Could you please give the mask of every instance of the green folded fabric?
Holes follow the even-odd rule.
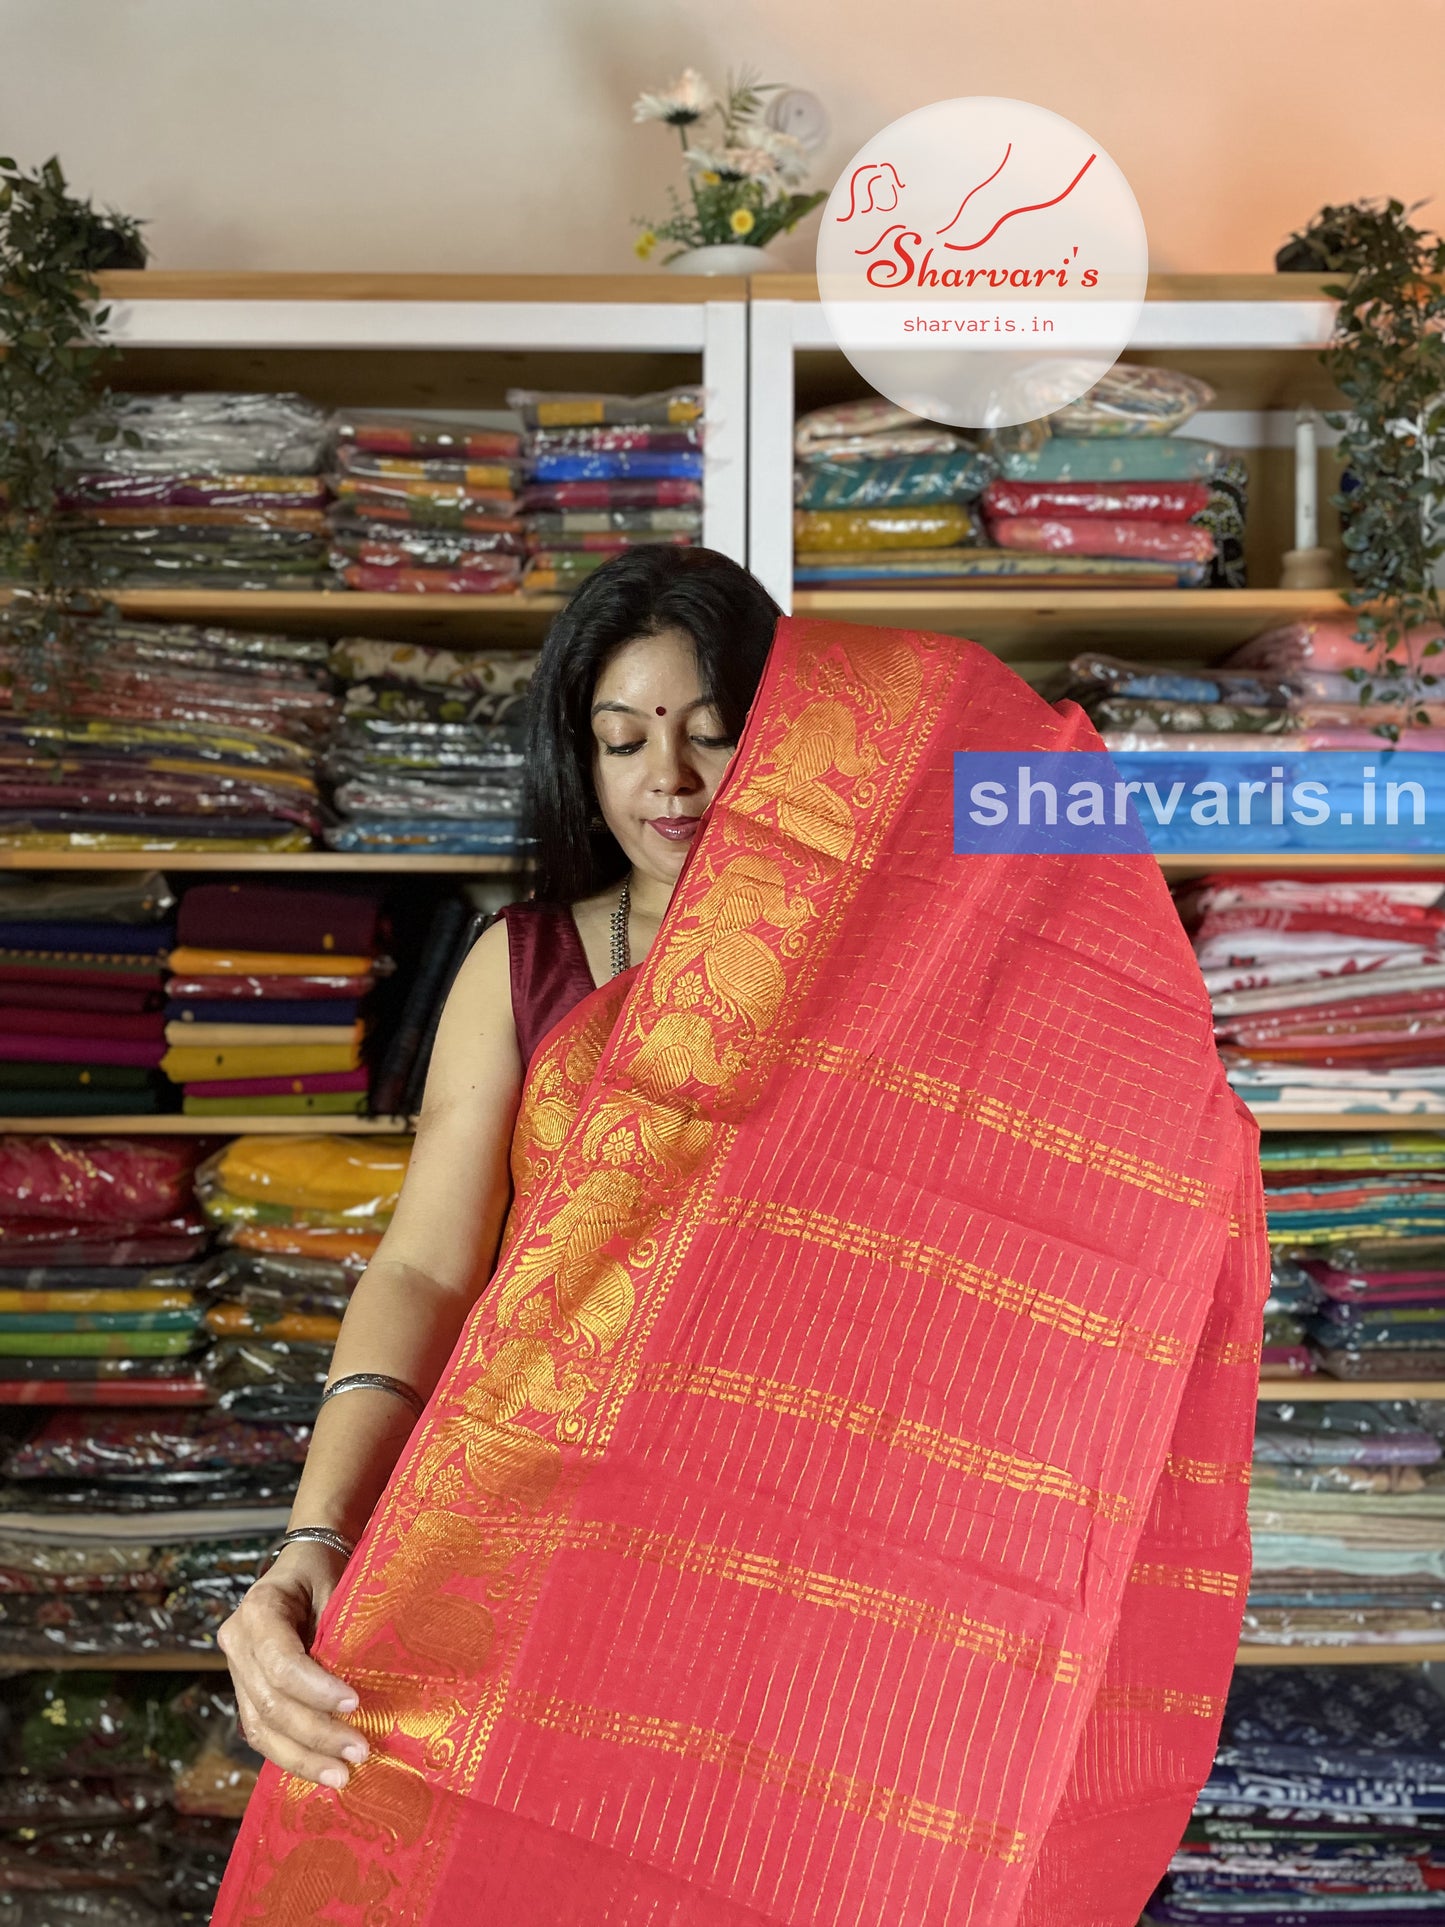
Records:
[[[192,1332],[200,1328],[204,1314],[198,1309],[178,1308],[145,1312],[30,1312],[0,1313],[0,1338],[18,1334],[74,1334],[164,1332]]]
[[[0,1062],[0,1091],[46,1090],[55,1091],[70,1089],[79,1090],[143,1091],[154,1087],[157,1082],[156,1073],[143,1067],[115,1066],[95,1066],[33,1062]]]
[[[284,1115],[366,1115],[367,1095],[361,1092],[320,1092],[261,1098],[232,1097],[228,1098],[184,1098],[182,1108],[184,1115],[226,1117]]]
[[[121,1115],[134,1116],[159,1114],[163,1108],[159,1093],[147,1090],[50,1090],[11,1091],[0,1090],[0,1117],[75,1117]]]
[[[193,1349],[195,1340],[193,1331],[92,1332],[35,1333],[31,1332],[0,1332],[0,1357],[26,1356],[49,1357],[150,1357],[175,1355]]]

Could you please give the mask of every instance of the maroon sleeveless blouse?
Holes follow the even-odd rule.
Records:
[[[512,1004],[524,1076],[539,1043],[560,1019],[596,987],[570,905],[526,900],[503,905],[501,912],[507,923]]]

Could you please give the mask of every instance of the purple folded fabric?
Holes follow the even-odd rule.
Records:
[[[347,1072],[306,1074],[302,1076],[219,1080],[186,1083],[183,1088],[187,1096],[197,1098],[260,1097],[300,1095],[327,1092],[365,1092],[369,1087],[369,1073],[365,1068]]]
[[[356,999],[330,999],[288,1000],[265,998],[247,1001],[218,999],[175,999],[168,1004],[165,1014],[166,1022],[274,1025],[318,1025],[348,1028],[356,1023],[360,1012],[360,1001]]]
[[[0,1060],[19,1062],[39,1062],[158,1067],[166,1049],[164,1037],[154,1040],[115,1040],[97,1038],[0,1032]]]

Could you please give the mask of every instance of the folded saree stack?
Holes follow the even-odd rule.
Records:
[[[0,1685],[0,1904],[8,1927],[201,1927],[209,1919],[226,1859],[260,1763],[240,1734],[233,1692],[214,1677],[87,1670],[28,1673]]]
[[[1309,1923],[1353,1921],[1364,1927],[1406,1927],[1445,1920],[1445,1702],[1422,1673],[1409,1668],[1322,1666],[1238,1671],[1230,1691],[1218,1756],[1166,1878],[1146,1909],[1146,1921],[1169,1927],[1307,1927]]]
[[[487,594],[517,589],[524,547],[518,501],[520,436],[514,431],[417,416],[347,411],[333,420],[330,564],[343,586],[358,591]]]
[[[198,1190],[206,1216],[222,1235],[224,1286],[207,1319],[214,1343],[206,1361],[207,1376],[220,1393],[221,1409],[246,1417],[305,1422],[315,1415],[350,1288],[374,1254],[395,1207],[410,1154],[410,1138],[269,1137],[247,1136],[235,1139],[205,1162],[198,1175]]]
[[[533,652],[482,651],[459,654],[446,650],[362,638],[339,641],[332,651],[331,668],[343,692],[343,712],[324,759],[337,820],[324,833],[329,848],[346,851],[410,851],[446,854],[514,854],[521,846],[520,810],[524,751],[524,698],[536,660]]]
[[[1445,1462],[1442,1457],[1445,1403],[1400,1400],[1291,1402],[1283,1397],[1260,1404],[1251,1475],[1249,1510],[1254,1560],[1242,1637],[1245,1643],[1265,1646],[1374,1645],[1408,1648],[1445,1637]]]
[[[694,385],[642,395],[509,389],[506,401],[524,423],[522,504],[527,556],[523,587],[537,592],[566,593],[613,554],[641,544],[691,545],[702,539],[704,392]]]
[[[1372,1137],[1311,1135],[1267,1140],[1262,1159],[1276,1264],[1288,1262],[1307,1280],[1315,1300],[1301,1305],[1301,1330],[1321,1371],[1344,1378],[1445,1378],[1445,1137],[1426,1134]]]
[[[196,1405],[209,1402],[197,1361],[206,1342],[200,1261],[211,1238],[192,1188],[194,1167],[204,1147],[196,1138],[56,1137],[15,1135],[0,1140],[0,1406]]]
[[[262,884],[214,884],[189,889],[181,904],[165,1014],[163,1070],[184,1092],[182,1108],[187,1114],[222,1119],[239,1115],[360,1114],[367,1109],[369,998],[383,959],[384,927],[376,894],[291,888]]]
[[[1212,999],[1218,1045],[1231,1082],[1259,1116],[1305,1112],[1346,1117],[1352,1112],[1445,1113],[1445,895],[1436,881],[1340,874],[1297,876],[1282,873],[1244,876],[1216,873],[1191,881],[1176,897]]]
[[[92,617],[77,621],[64,644],[48,650],[8,623],[0,631],[0,847],[19,849],[282,851],[309,848],[322,827],[314,760],[336,713],[325,672],[326,645],[316,640]]]
[[[297,394],[201,393],[120,394],[75,437],[75,468],[61,496],[61,536],[92,585],[162,586],[309,590],[327,585],[327,488],[321,472],[327,429],[326,412]]]
[[[898,406],[875,398],[823,408],[799,418],[794,433],[794,567],[797,586],[850,588],[956,586],[978,577],[988,579],[998,556],[989,547],[975,505],[997,471],[996,464],[968,435],[918,419]]]
[[[1120,567],[1119,586],[1245,586],[1243,539],[1248,473],[1243,459],[1212,444],[1177,433],[1215,397],[1207,384],[1178,372],[1119,363],[1081,398],[1037,422],[994,432],[987,441],[1003,472],[983,495],[982,508],[991,540],[1010,554],[1029,557],[1035,566],[1049,558],[1057,569],[1090,564],[1098,571]]]
[[[12,878],[0,883],[0,1117],[74,1117],[149,1114],[171,1109],[175,1094],[160,1069],[164,1048],[164,987],[177,903],[162,873],[73,875],[47,879]]]
[[[1356,642],[1351,618],[1299,621],[1270,630],[1238,648],[1221,667],[1198,671],[1161,670],[1092,652],[1075,657],[1049,693],[1078,700],[1100,729],[1107,749],[1134,753],[1339,750],[1390,751],[1392,777],[1426,776],[1429,768],[1407,767],[1417,756],[1435,754],[1445,743],[1445,703],[1431,700],[1431,689],[1414,678],[1429,666],[1422,652],[1435,632],[1423,627],[1412,629],[1398,666],[1391,666],[1380,645]],[[1376,840],[1361,823],[1362,846],[1371,849]],[[1264,826],[1255,826],[1255,841],[1268,835]],[[1399,732],[1393,739],[1378,733],[1384,727]]]

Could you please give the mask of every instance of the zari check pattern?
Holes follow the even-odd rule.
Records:
[[[1148,856],[952,855],[952,752],[1101,747],[1076,704],[1049,705],[979,646],[947,637],[784,619],[741,742],[645,961],[587,997],[542,1043],[523,1094],[513,1153],[514,1196],[497,1265],[317,1634],[317,1658],[356,1686],[372,1754],[340,1794],[265,1769],[215,1912],[216,1927],[765,1927],[1130,1927],[1177,1840],[1212,1757],[1243,1606],[1249,1551],[1245,1506],[1267,1253],[1256,1125],[1221,1075],[1202,981],[1156,865]]]

